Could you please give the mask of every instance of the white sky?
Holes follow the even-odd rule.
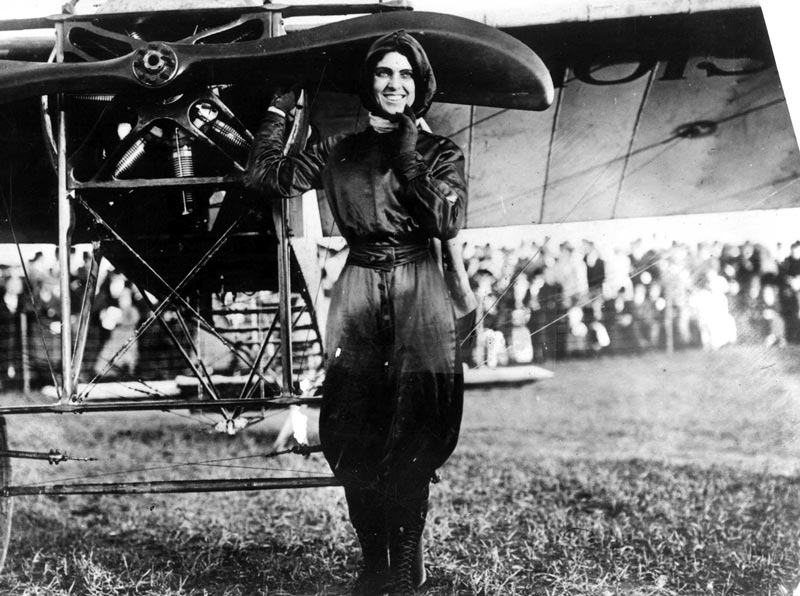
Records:
[[[60,7],[63,3],[56,0],[28,0],[25,2],[12,2],[8,0],[0,7],[0,18],[5,19],[12,19],[43,16],[60,12]]]

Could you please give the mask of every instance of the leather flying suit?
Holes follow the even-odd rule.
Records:
[[[293,156],[284,156],[285,118],[268,112],[257,133],[244,179],[247,186],[269,197],[291,198],[311,189],[324,189],[337,226],[351,248],[347,263],[333,288],[326,330],[326,375],[320,421],[322,449],[333,471],[344,484],[351,516],[367,560],[385,561],[386,545],[397,535],[398,552],[418,542],[427,509],[428,484],[435,471],[450,456],[458,439],[463,399],[463,381],[452,306],[441,271],[429,248],[431,237],[446,241],[456,236],[463,223],[466,200],[463,154],[452,141],[420,130],[415,152],[396,155],[394,133],[380,134],[371,128],[354,134],[326,139]],[[426,110],[436,86],[426,58],[414,39],[399,31],[373,46],[365,64],[374,64],[381,55],[401,48],[412,63],[422,105],[414,107],[418,114]]]

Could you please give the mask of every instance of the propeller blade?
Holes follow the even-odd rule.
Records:
[[[136,89],[136,82],[125,71],[130,69],[130,58],[124,57],[106,61],[79,63],[52,63],[0,60],[0,102],[3,103],[23,98],[60,92],[117,92]]]
[[[381,36],[402,28],[419,39],[431,61],[439,86],[436,101],[514,109],[544,110],[552,103],[554,92],[550,74],[542,60],[524,43],[499,30],[468,19],[443,14],[423,12],[391,12],[349,19],[261,41],[237,44],[223,54],[215,54],[209,46],[193,46],[185,49],[185,56],[192,56],[191,76],[219,83],[249,81],[259,75],[272,79],[293,78],[307,84],[308,88],[357,93],[362,61],[370,44]]]
[[[312,88],[351,93],[357,92],[361,63],[369,45],[380,36],[402,28],[419,38],[432,63],[439,87],[436,101],[515,109],[544,110],[553,100],[553,86],[547,67],[530,48],[518,40],[494,28],[466,19],[444,14],[420,12],[390,12],[349,19],[277,37],[231,44],[189,44],[152,42],[121,58],[82,63],[47,63],[0,61],[0,102],[56,92],[123,92],[152,89],[173,93],[190,84],[220,84],[229,83],[262,84],[258,77],[271,81],[288,79],[307,84]]]

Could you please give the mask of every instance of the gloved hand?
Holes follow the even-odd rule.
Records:
[[[412,153],[416,150],[416,146],[418,138],[418,130],[416,122],[416,117],[410,106],[406,106],[405,111],[393,115],[398,123],[396,151],[397,155]]]
[[[288,117],[296,105],[299,94],[300,87],[296,85],[289,88],[285,87],[278,87],[274,92],[270,102],[270,105],[283,111]]]

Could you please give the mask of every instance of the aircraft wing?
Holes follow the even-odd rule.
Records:
[[[520,25],[526,14],[503,29],[528,45],[547,63],[557,89],[553,106],[543,114],[445,105],[430,114],[431,125],[437,132],[454,136],[469,155],[470,202],[467,225],[477,227],[798,207],[800,157],[761,9],[754,7],[628,16],[618,6],[611,19],[588,20],[585,13],[539,25]]]

